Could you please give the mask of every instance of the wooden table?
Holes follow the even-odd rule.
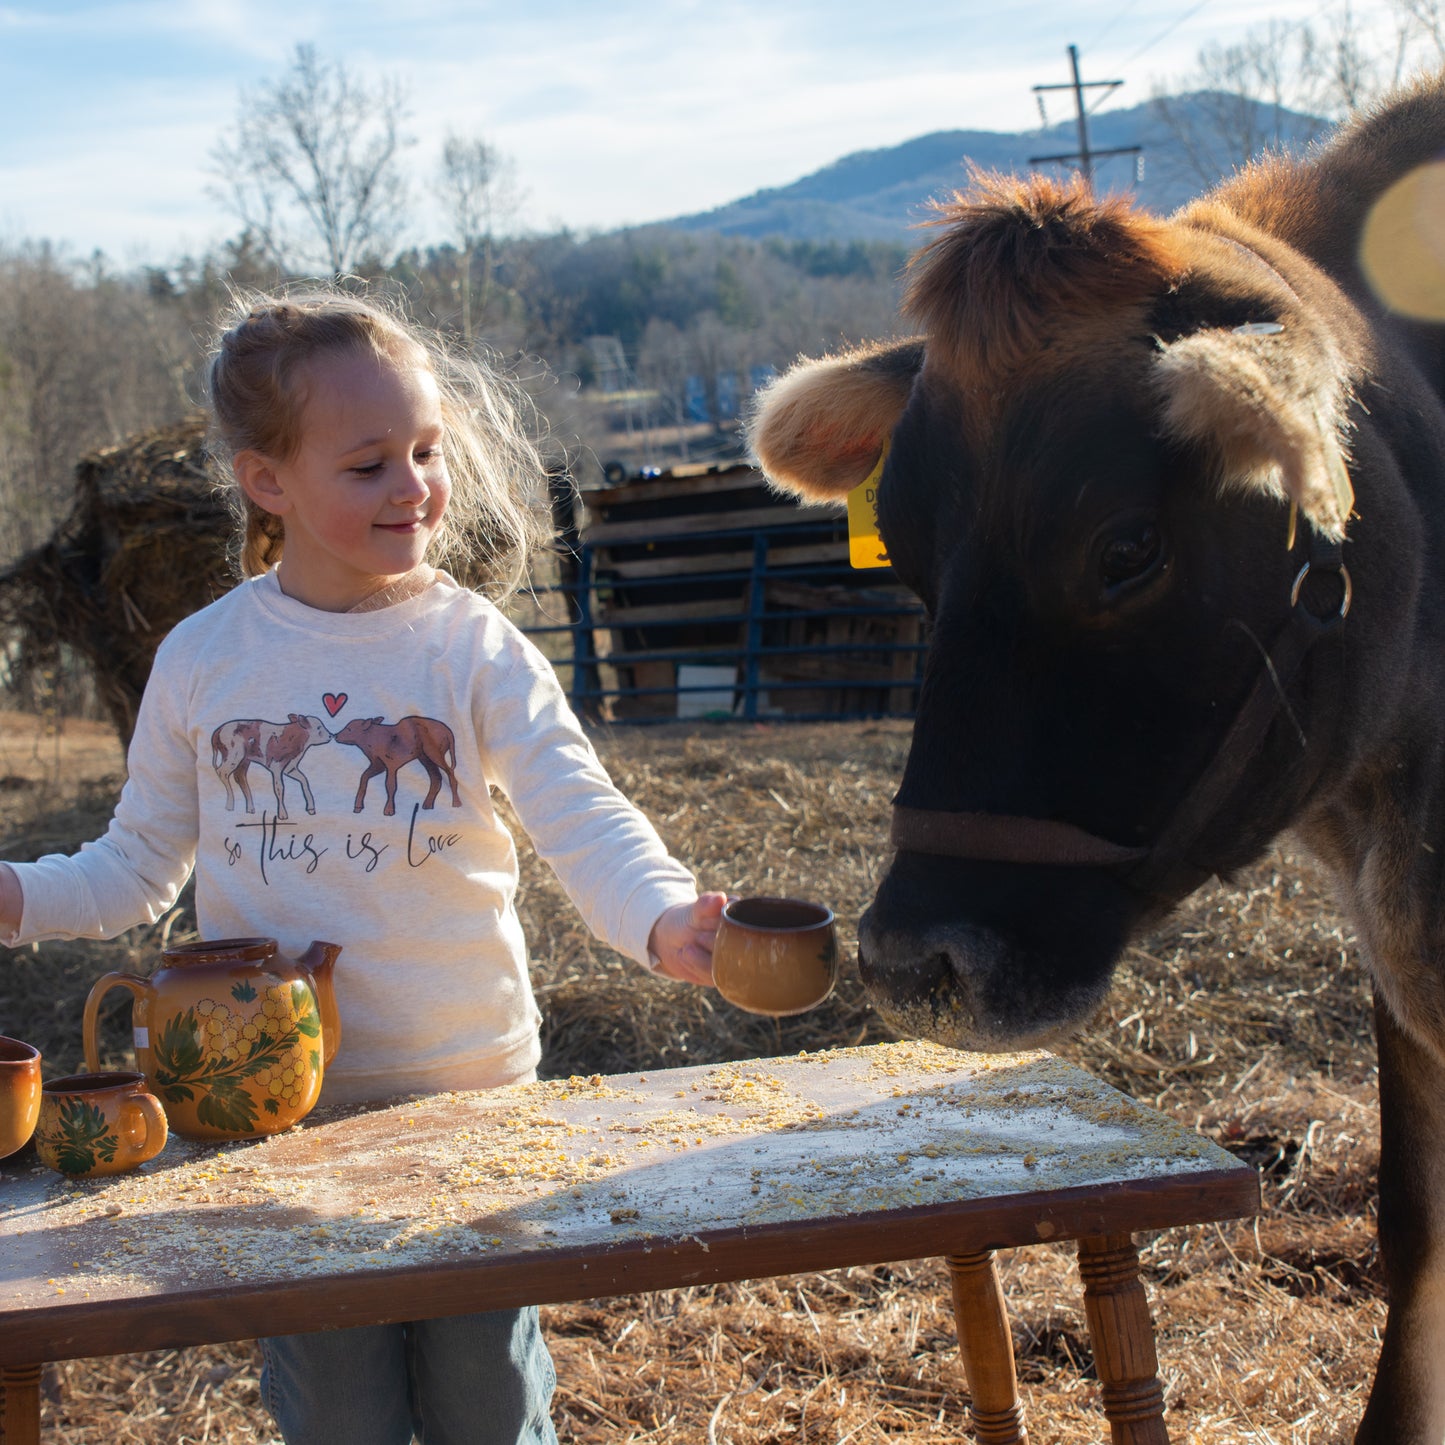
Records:
[[[0,1438],[8,1445],[38,1442],[41,1362],[936,1256],[947,1257],[976,1438],[992,1445],[1026,1441],[994,1249],[1075,1239],[1104,1410],[1117,1445],[1167,1442],[1152,1328],[1132,1233],[1255,1213],[1258,1178],[1224,1151],[1045,1052],[983,1057],[912,1042],[649,1073],[544,1082],[486,1093],[433,1095],[366,1111],[316,1111],[299,1129],[261,1141],[208,1147],[174,1139],[150,1165],[107,1181],[69,1182],[20,1154],[0,1165]]]

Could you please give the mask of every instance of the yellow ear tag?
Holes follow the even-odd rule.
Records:
[[[867,478],[847,494],[847,510],[849,534],[850,564],[855,569],[886,567],[891,565],[881,539],[878,522],[878,488],[890,448],[886,443],[877,463]]]

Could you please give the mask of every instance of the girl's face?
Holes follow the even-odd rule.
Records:
[[[437,382],[428,368],[405,357],[377,357],[367,352],[345,352],[317,357],[299,375],[305,392],[299,450],[285,463],[243,452],[234,460],[237,479],[255,503],[283,518],[285,541],[277,576],[287,594],[319,610],[344,611],[421,563],[447,509],[451,486],[442,450],[443,418]]]

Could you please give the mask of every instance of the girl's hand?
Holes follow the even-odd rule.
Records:
[[[662,976],[707,987],[712,987],[712,950],[722,911],[727,901],[725,892],[704,893],[692,904],[678,905],[664,912],[655,923],[649,938],[649,951],[658,961],[654,971]]]

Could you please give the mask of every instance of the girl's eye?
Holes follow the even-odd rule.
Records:
[[[1162,534],[1153,523],[1141,523],[1128,533],[1115,536],[1106,543],[1100,555],[1100,576],[1106,589],[1117,590],[1142,581],[1156,570],[1162,561],[1164,551]]]

